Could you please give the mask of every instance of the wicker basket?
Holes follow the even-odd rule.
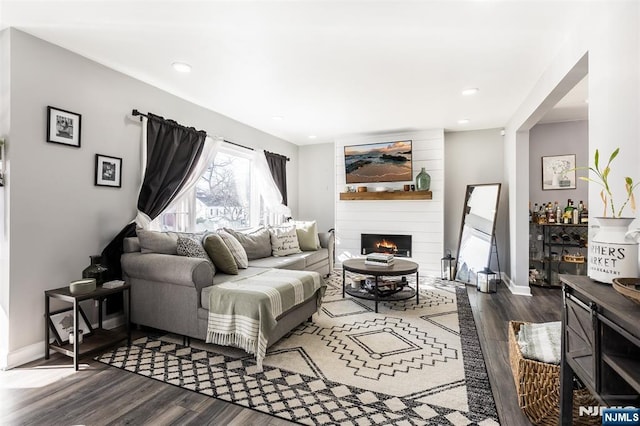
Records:
[[[559,421],[560,395],[560,366],[541,362],[524,358],[517,343],[516,335],[519,331],[523,322],[509,321],[509,358],[517,393],[519,406],[527,417],[534,425],[557,426]],[[602,419],[598,416],[594,417],[578,416],[578,410],[580,406],[591,406],[600,405],[586,388],[574,390],[573,399],[573,425],[600,425]]]

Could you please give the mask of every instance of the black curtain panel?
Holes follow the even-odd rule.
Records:
[[[265,156],[272,175],[277,186],[280,191],[283,200],[282,203],[286,206],[288,205],[287,194],[287,188],[286,169],[287,157],[282,155],[265,151]]]
[[[159,216],[169,205],[183,186],[194,169],[202,152],[206,136],[206,132],[182,126],[172,120],[166,120],[159,116],[148,113],[147,130],[147,161],[145,174],[139,196],[137,205],[139,210],[149,216],[151,220]],[[118,235],[109,243],[102,253],[102,264],[108,268],[110,279],[118,279],[122,277],[120,258],[123,252],[123,242],[124,238],[135,235],[136,223],[130,223],[122,229]]]
[[[149,112],[147,126],[147,161],[146,170],[138,201],[138,209],[146,214],[153,220],[163,212],[173,200],[178,192],[184,185],[191,173],[195,168],[203,149],[206,136],[206,132],[182,126],[172,120],[166,120]]]

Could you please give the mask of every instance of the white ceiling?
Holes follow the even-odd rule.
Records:
[[[526,97],[558,51],[588,2],[527,0],[339,1],[162,1],[146,0],[112,1],[2,0],[0,4],[0,28],[13,26],[210,109],[297,144],[329,142],[342,136],[424,129],[469,130],[504,126]],[[194,67],[190,74],[179,74],[170,67],[173,61],[186,61]],[[460,90],[473,86],[481,90],[474,96],[463,96]],[[458,119],[470,119],[469,124],[458,124]]]

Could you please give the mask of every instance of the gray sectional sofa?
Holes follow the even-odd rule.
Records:
[[[249,260],[249,268],[240,269],[238,275],[228,275],[215,270],[210,261],[200,258],[152,252],[141,252],[140,242],[137,237],[127,238],[124,242],[124,252],[121,259],[124,280],[131,285],[131,321],[135,324],[154,328],[189,337],[205,340],[207,328],[209,293],[212,286],[240,277],[247,277],[263,271],[268,268],[316,271],[325,277],[333,270],[334,254],[334,236],[332,232],[318,234],[321,248],[314,251],[306,251],[281,257],[273,256]],[[268,343],[269,346],[300,324],[311,317],[317,310],[317,300],[313,297],[277,317],[277,325]]]

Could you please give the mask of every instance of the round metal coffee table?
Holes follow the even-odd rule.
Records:
[[[342,265],[343,269],[342,286],[343,284],[343,299],[346,293],[353,297],[375,301],[375,312],[378,313],[378,301],[392,301],[405,300],[416,296],[416,304],[419,304],[419,281],[418,264],[412,261],[395,258],[392,266],[381,266],[365,264],[365,258],[359,258],[345,260]],[[379,277],[386,276],[404,276],[416,273],[416,289],[404,284],[401,290],[391,294],[383,295],[378,289]],[[345,275],[347,271],[366,275],[374,277],[375,281],[372,293],[361,289],[346,288],[345,279]]]

